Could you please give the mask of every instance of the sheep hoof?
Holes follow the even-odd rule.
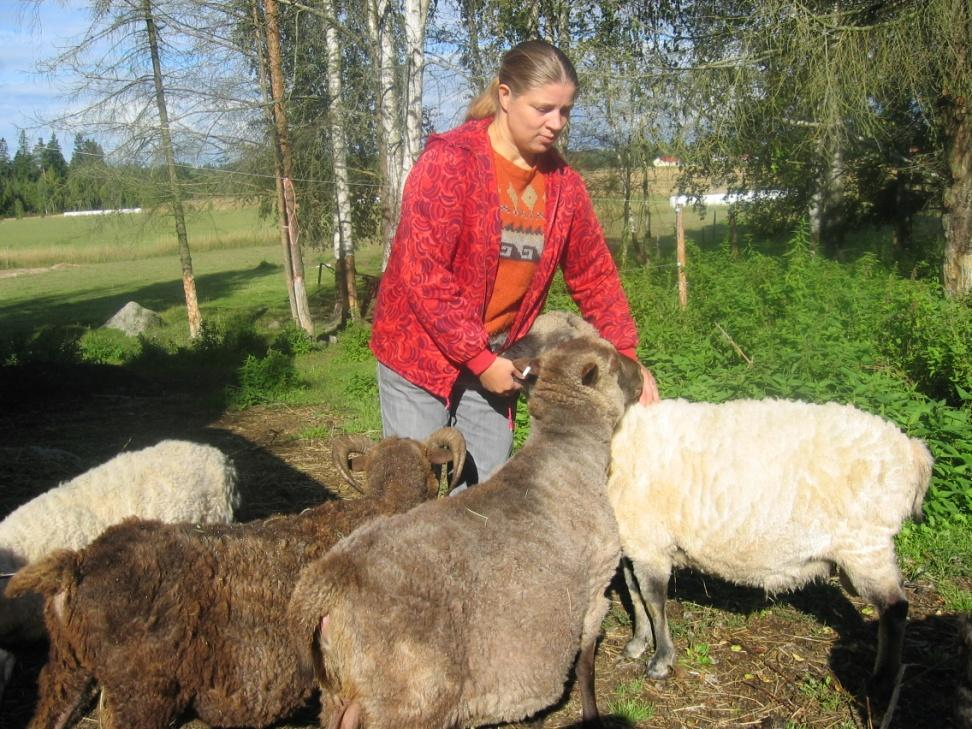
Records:
[[[671,667],[668,662],[654,658],[647,665],[645,673],[647,677],[656,680],[662,680],[667,678],[671,672]]]
[[[625,646],[622,653],[628,658],[638,658],[643,655],[647,647],[647,640],[636,638],[632,638]]]
[[[898,671],[883,671],[868,677],[866,684],[866,693],[871,700],[872,704],[878,707],[884,707],[888,705],[891,700],[898,678]]]

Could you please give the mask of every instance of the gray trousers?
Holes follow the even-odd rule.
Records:
[[[466,441],[467,455],[463,478],[453,493],[485,480],[508,460],[512,450],[513,434],[512,428],[517,398],[498,396],[483,390],[477,378],[469,374],[463,374],[456,383],[448,403],[415,385],[379,362],[377,376],[383,431],[385,437],[392,436],[406,437],[422,440],[440,427],[455,426],[463,435]]]

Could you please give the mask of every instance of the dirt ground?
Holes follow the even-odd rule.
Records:
[[[644,679],[642,662],[620,658],[630,630],[621,580],[611,588],[612,606],[597,655],[596,677],[599,706],[610,726],[665,728],[683,727],[868,728],[881,726],[881,711],[869,707],[862,688],[874,655],[876,620],[868,607],[843,593],[835,581],[816,585],[772,601],[759,592],[680,571],[671,582],[669,607],[673,633],[680,656],[673,678],[661,683]],[[330,464],[328,437],[302,438],[298,434],[313,427],[315,433],[340,431],[338,417],[317,408],[254,408],[241,412],[213,412],[200,405],[201,398],[98,372],[41,372],[28,381],[0,381],[0,517],[36,494],[124,449],[137,449],[171,436],[216,444],[235,459],[241,478],[241,520],[297,510],[331,497],[352,497]],[[921,579],[906,584],[912,610],[904,654],[906,665],[897,702],[887,726],[905,729],[946,729],[952,726],[953,697],[958,673],[957,616],[947,613],[934,585]],[[43,646],[18,649],[19,662],[0,706],[0,728],[19,729],[27,725],[36,701],[36,679],[46,657]],[[580,726],[580,698],[575,686],[567,686],[564,700],[531,726],[558,727]],[[316,707],[312,705],[279,726],[291,728],[316,726]],[[64,458],[38,457],[32,446],[61,449]],[[96,709],[81,726],[98,726]],[[197,729],[203,725],[187,716],[183,725]]]

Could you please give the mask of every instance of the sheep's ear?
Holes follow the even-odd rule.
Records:
[[[589,387],[595,386],[599,379],[599,368],[596,362],[589,362],[582,368],[580,377],[582,385]]]
[[[368,459],[364,453],[352,453],[348,455],[348,463],[352,472],[359,472],[367,470]]]

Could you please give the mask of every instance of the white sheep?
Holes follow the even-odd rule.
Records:
[[[232,521],[235,508],[239,505],[236,470],[228,457],[212,446],[177,440],[167,440],[142,450],[122,453],[92,469],[39,495],[10,513],[0,524],[0,574],[8,575],[58,549],[78,549],[88,544],[106,528],[131,516],[174,522],[224,523]],[[13,600],[4,598],[0,588],[0,643],[35,640],[43,636],[42,604],[38,596]]]
[[[632,562],[636,583],[625,569],[634,608],[634,636],[624,651],[630,657],[640,656],[647,646],[648,607],[656,648],[646,668],[648,677],[663,678],[669,673],[675,654],[664,613],[667,588],[672,567],[689,567],[741,584],[763,588],[769,593],[797,588],[840,567],[846,585],[876,607],[881,618],[872,687],[883,692],[893,683],[899,668],[907,607],[892,541],[907,516],[918,518],[931,475],[932,459],[926,446],[883,419],[848,405],[809,403],[769,399],[708,404],[674,400],[629,409],[613,439],[608,494],[617,517],[624,555]]]

